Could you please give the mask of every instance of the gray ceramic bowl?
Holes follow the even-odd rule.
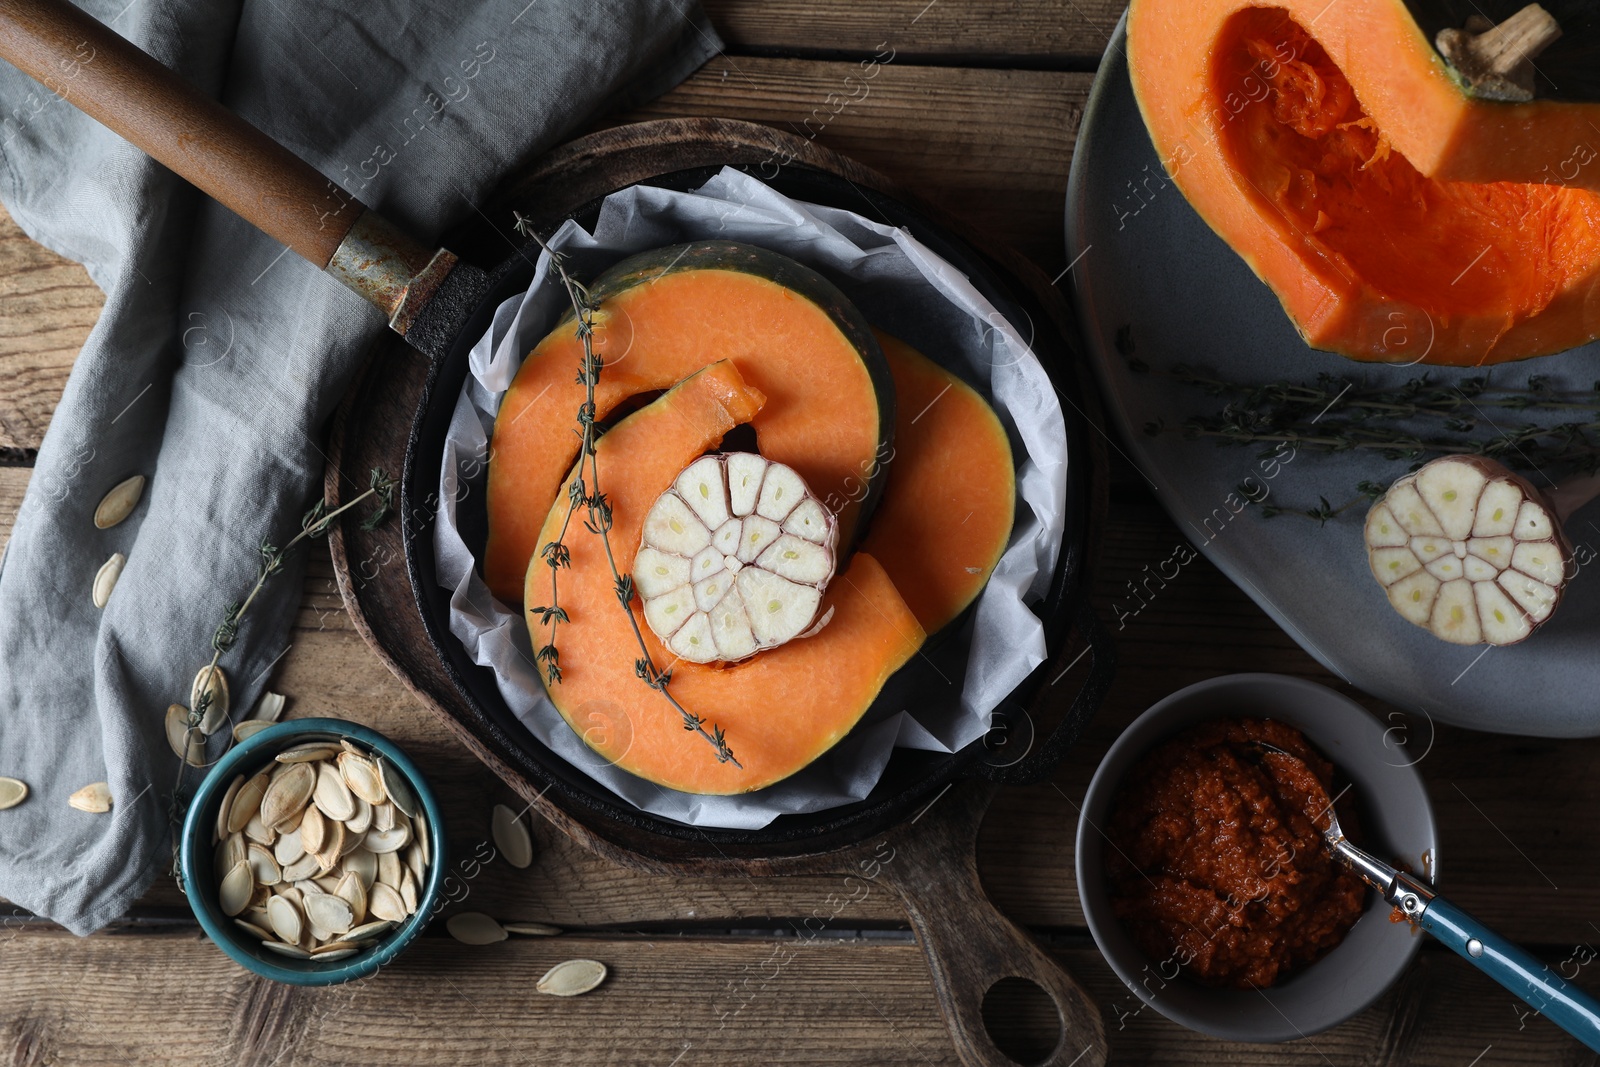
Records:
[[[441,890],[449,861],[441,808],[429,784],[399,746],[381,734],[357,723],[334,719],[291,719],[268,728],[236,745],[211,769],[196,791],[184,824],[181,859],[185,895],[204,931],[218,947],[240,965],[260,976],[291,985],[314,986],[335,984],[370,976],[395,958],[424,927],[442,902]],[[353,957],[332,961],[292,959],[266,950],[221,911],[217,898],[213,839],[218,807],[235,775],[252,775],[270,765],[275,754],[303,742],[346,738],[377,754],[402,773],[426,817],[431,859],[425,885],[420,887],[417,913],[375,941],[369,949]]]
[[[1137,949],[1112,909],[1104,877],[1102,826],[1106,824],[1119,786],[1131,766],[1152,747],[1192,725],[1212,718],[1269,717],[1297,728],[1352,784],[1366,847],[1383,858],[1437,878],[1437,844],[1433,813],[1411,752],[1397,743],[1384,724],[1355,702],[1314,683],[1281,675],[1241,674],[1211,679],[1176,692],[1147,710],[1113,743],[1092,779],[1080,812],[1076,853],[1077,883],[1087,923],[1102,954],[1131,992],[1106,1016],[1132,1026],[1129,1017],[1148,1007],[1193,1030],[1234,1041],[1277,1042],[1308,1036],[1335,1026],[1364,1010],[1403,972],[1423,939],[1406,924],[1389,922],[1390,908],[1370,892],[1367,909],[1343,941],[1328,955],[1265,991],[1210,988],[1161,968]]]

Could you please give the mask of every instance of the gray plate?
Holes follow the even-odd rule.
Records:
[[[1324,527],[1293,514],[1265,520],[1254,507],[1236,514],[1235,488],[1252,476],[1280,507],[1311,508],[1324,496],[1336,506],[1351,498],[1362,479],[1387,483],[1409,467],[1370,456],[1299,454],[1283,465],[1264,465],[1256,450],[1185,439],[1177,428],[1193,415],[1217,411],[1223,402],[1159,372],[1179,362],[1211,368],[1237,381],[1312,380],[1323,371],[1397,386],[1425,369],[1361,363],[1308,349],[1272,293],[1197,215],[1165,176],[1137,108],[1127,71],[1124,26],[1119,26],[1099,71],[1079,132],[1067,195],[1067,251],[1085,338],[1127,452],[1179,526],[1212,562],[1245,591],[1316,659],[1348,682],[1405,710],[1457,725],[1500,732],[1549,736],[1600,735],[1600,580],[1579,572],[1553,620],[1522,645],[1507,648],[1461,647],[1442,642],[1396,616],[1367,569],[1362,540],[1363,501]],[[1519,385],[1532,373],[1548,376],[1558,389],[1590,388],[1600,376],[1600,343],[1562,354],[1494,369],[1491,380]],[[1591,503],[1566,526],[1580,560],[1593,558],[1600,543],[1600,506]],[[1133,373],[1115,345],[1117,330],[1128,325],[1137,355],[1154,373]],[[1142,604],[1131,589],[1114,604],[1119,617],[1130,621]],[[1443,383],[1482,372],[1426,367],[1430,377]],[[1150,574],[1173,572],[1165,554],[1150,561]],[[1143,600],[1160,597],[1159,581],[1150,581]],[[1142,429],[1154,421],[1168,428],[1154,437]]]

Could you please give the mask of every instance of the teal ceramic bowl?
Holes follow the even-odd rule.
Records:
[[[249,971],[274,981],[301,986],[333,985],[369,976],[394,959],[428,922],[440,903],[441,889],[449,862],[443,830],[443,815],[432,789],[404,751],[384,736],[362,725],[338,719],[299,719],[279,723],[234,746],[209,772],[196,792],[184,824],[181,848],[183,887],[191,907],[206,934],[226,954]],[[424,885],[419,888],[417,913],[357,955],[330,962],[296,959],[272,953],[221,911],[218,901],[214,832],[219,807],[235,775],[251,776],[269,765],[277,753],[305,742],[346,738],[378,754],[407,779],[426,819],[431,862]]]

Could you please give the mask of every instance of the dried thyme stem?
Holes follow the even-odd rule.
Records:
[[[669,690],[672,670],[656,668],[631,605],[634,591],[631,578],[620,573],[609,537],[613,522],[612,510],[601,489],[595,442],[597,413],[595,391],[604,363],[592,350],[593,315],[598,306],[586,289],[565,270],[564,257],[549,246],[525,217],[515,213],[515,230],[534,240],[549,257],[573,307],[583,352],[577,381],[585,386],[586,396],[578,414],[582,440],[579,459],[568,490],[569,506],[557,538],[540,549],[551,570],[551,604],[528,609],[550,628],[548,641],[537,650],[536,659],[545,664],[550,684],[561,684],[561,668],[555,639],[558,623],[571,620],[558,602],[557,572],[570,564],[570,553],[564,542],[571,518],[581,504],[587,509],[586,528],[601,539],[620,605],[627,617],[641,654],[635,665],[635,674],[651,688],[659,692],[682,717],[685,729],[697,733],[714,748],[718,762],[742,768],[725,739],[724,729],[714,723],[708,732],[705,719],[687,710]],[[586,484],[584,475],[585,463],[590,473]]]

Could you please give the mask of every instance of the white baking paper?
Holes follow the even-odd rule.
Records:
[[[700,796],[664,789],[609,764],[586,746],[550,703],[539,678],[523,616],[494,600],[477,573],[475,558],[459,531],[458,514],[481,501],[488,442],[501,398],[523,359],[568,306],[564,291],[541,255],[533,288],[498,307],[489,332],[471,349],[471,370],[450,426],[441,474],[439,519],[435,532],[438,582],[452,592],[450,628],[476,663],[493,669],[504,701],[537,739],[626,801],[653,814],[697,826],[759,829],[781,814],[816,811],[860,800],[874,787],[895,746],[953,753],[988,732],[991,713],[1046,656],[1043,626],[1028,604],[1042,599],[1054,568],[1065,522],[1066,436],[1057,394],[1027,342],[958,271],[904,231],[850,212],[787,199],[755,178],[729,168],[689,194],[638,185],[607,197],[592,236],[570,220],[550,240],[578,278],[589,278],[631,253],[706,238],[741,241],[779,251],[817,270],[839,286],[872,324],[901,338],[973,385],[993,404],[1009,431],[1018,465],[1018,511],[1012,539],[968,624],[959,632],[938,634],[893,678],[862,722],[830,752],[788,779],[754,793],[730,797]]]

